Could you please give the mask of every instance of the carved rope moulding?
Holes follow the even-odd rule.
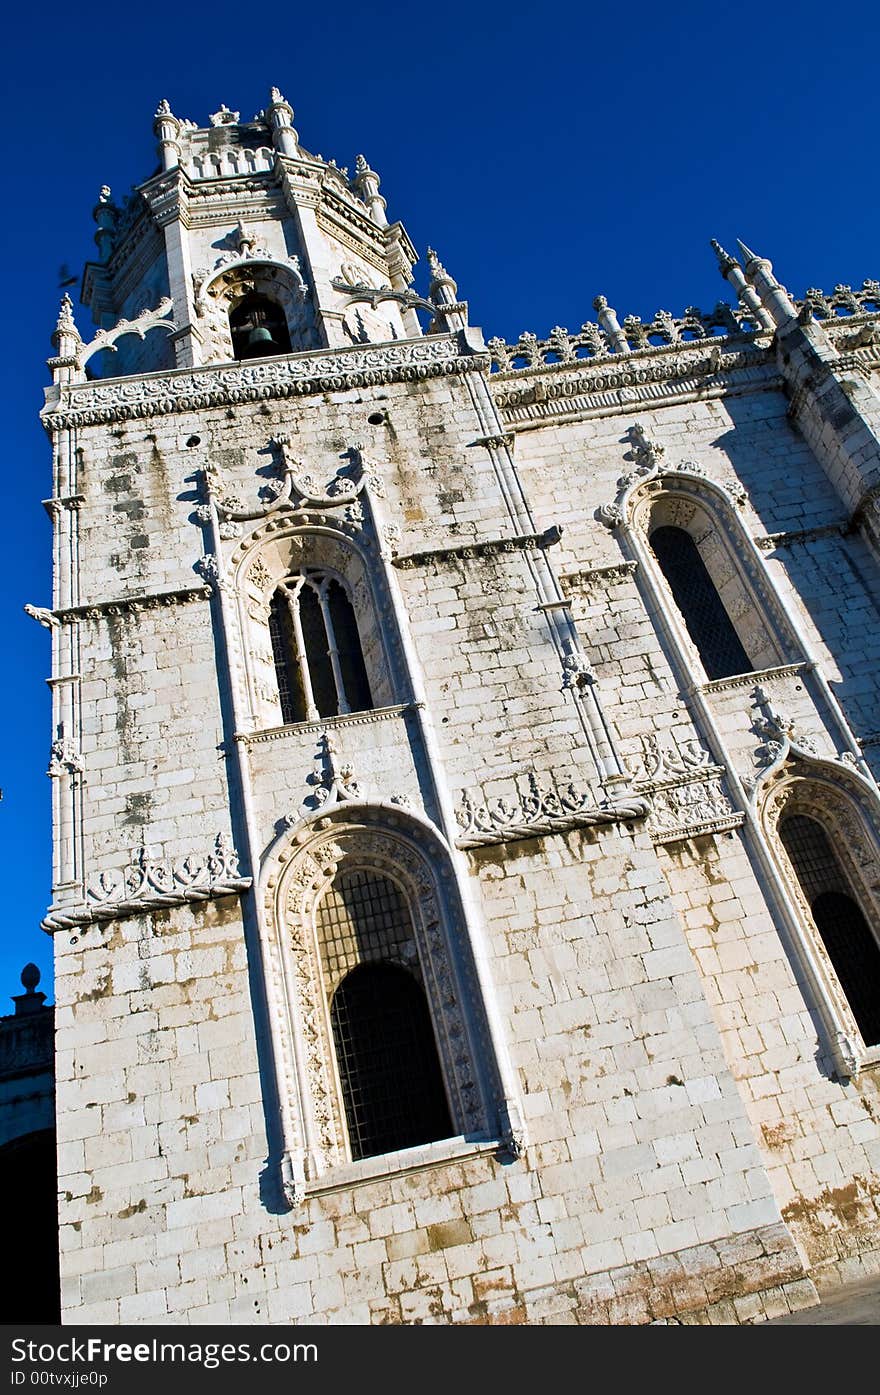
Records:
[[[542,784],[533,771],[526,776],[527,789],[517,788],[515,799],[501,798],[487,801],[481,798],[481,792],[464,791],[455,814],[460,830],[455,844],[462,849],[542,836],[596,824],[624,821],[645,817],[650,807],[647,800],[637,795],[624,796],[620,800],[597,803],[595,791],[587,787],[577,786],[572,782]]]
[[[114,868],[98,875],[87,885],[84,903],[70,908],[51,908],[41,925],[48,931],[88,927],[88,925],[150,910],[239,893],[250,888],[252,878],[241,876],[238,856],[222,832],[215,839],[213,850],[207,854],[190,853],[175,860],[153,858],[144,843],[132,851],[131,861],[122,869]]]

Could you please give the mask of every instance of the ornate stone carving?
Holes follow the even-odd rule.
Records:
[[[117,615],[176,606],[210,598],[212,592],[210,586],[201,586],[169,592],[152,593],[143,595],[117,598],[88,605],[62,609],[57,612],[58,621],[65,622],[80,620],[93,620],[105,615]]]
[[[515,800],[500,798],[487,802],[465,790],[455,813],[461,831],[456,841],[458,847],[465,848],[543,836],[589,825],[643,818],[649,811],[648,801],[639,797],[631,797],[625,800],[597,802],[595,791],[570,781],[561,785],[555,779],[544,785],[533,771],[524,776],[527,789],[517,786]]]
[[[80,927],[154,909],[238,893],[251,887],[251,878],[241,876],[237,854],[224,833],[216,836],[214,850],[206,855],[191,853],[174,861],[153,859],[145,842],[133,849],[131,861],[122,869],[112,869],[97,876],[87,885],[85,904],[71,908],[51,908],[42,924],[49,931]]]
[[[301,816],[321,808],[328,808],[340,802],[360,798],[360,788],[354,777],[354,770],[350,762],[340,761],[335,739],[329,731],[325,730],[320,733],[317,769],[308,777],[307,782],[313,790],[306,798],[301,809]]]
[[[162,299],[155,308],[144,308],[137,317],[129,320],[121,319],[110,329],[102,330],[90,341],[79,349],[77,356],[78,367],[82,370],[93,355],[102,350],[116,351],[116,341],[127,334],[136,334],[142,341],[149,330],[157,328],[173,333],[177,328],[176,322],[168,318],[173,309],[173,301],[168,297]]]
[[[53,778],[62,776],[66,773],[73,774],[81,773],[84,769],[82,756],[75,744],[68,740],[59,739],[53,742],[50,749],[50,758],[47,770],[47,775]]]
[[[453,547],[428,550],[396,556],[393,560],[395,566],[403,570],[445,562],[454,559],[470,560],[474,558],[534,549],[544,549],[558,544],[562,536],[562,528],[556,524],[540,534],[517,535],[513,537],[463,543]]]
[[[141,378],[60,386],[58,402],[44,410],[43,421],[49,430],[62,429],[80,424],[118,421],[247,402],[372,386],[395,381],[413,381],[430,377],[484,370],[488,362],[486,355],[472,351],[462,330],[454,335],[427,336],[423,339],[294,355],[258,363],[224,367],[208,367]]]
[[[655,843],[665,843],[730,829],[743,823],[744,815],[734,809],[723,787],[724,767],[713,764],[709,754],[696,739],[686,739],[671,747],[661,744],[655,735],[643,739],[643,751],[640,767],[636,769],[636,792],[650,796],[652,805],[648,826]]]

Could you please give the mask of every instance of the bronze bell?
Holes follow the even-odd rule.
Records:
[[[270,330],[265,326],[258,326],[249,331],[247,339],[247,347],[250,352],[261,349],[264,345],[268,347],[277,347]]]

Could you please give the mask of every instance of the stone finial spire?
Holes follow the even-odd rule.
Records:
[[[435,250],[429,247],[426,254],[431,277],[428,294],[430,299],[437,308],[435,324],[450,330],[457,330],[467,326],[467,303],[458,300],[457,295],[458,289],[457,284],[440,261]]]
[[[164,171],[176,167],[179,163],[181,151],[178,138],[181,127],[180,121],[172,114],[170,105],[166,99],[162,99],[159,103],[154,117],[153,130],[158,142],[158,153]]]
[[[629,352],[629,344],[617,318],[616,311],[609,306],[606,297],[599,295],[594,299],[593,307],[596,312],[600,324],[614,352]]]
[[[719,244],[716,239],[711,239],[711,244],[718,260],[720,273],[735,290],[739,302],[747,313],[756,320],[761,327],[771,330],[775,328],[774,321],[764,308],[759,297],[747,280],[740,263]],[[753,258],[753,254],[744,249],[748,256]]]
[[[106,262],[112,253],[115,239],[115,233],[118,217],[118,211],[112,201],[110,186],[102,185],[100,192],[99,199],[93,210],[93,216],[98,228],[94,239],[99,249],[100,258],[101,262]]]
[[[745,245],[741,240],[736,239],[744,260],[744,278],[754,289],[762,306],[769,316],[774,327],[778,327],[797,317],[797,311],[786,290],[773,274],[772,264],[768,259],[760,257]]]
[[[434,249],[428,247],[426,255],[431,276],[431,282],[429,288],[429,297],[437,303],[442,303],[444,299],[454,301],[457,294],[457,284],[447,271],[440,261]],[[440,289],[448,289],[449,294],[446,298],[439,295]]]
[[[283,96],[279,88],[273,86],[270,90],[270,102],[265,113],[265,118],[270,127],[274,148],[284,156],[294,157],[298,156],[298,134],[292,123],[294,114],[293,109]]]
[[[721,273],[726,279],[730,270],[739,265],[736,259],[729,253],[725,250],[717,240],[713,238],[709,241],[716,255]]]
[[[73,317],[73,302],[66,292],[62,299],[56,326],[51,339],[52,345],[57,348],[59,357],[75,357],[78,347],[83,343]]]
[[[371,168],[363,155],[356,156],[355,173],[352,184],[367,205],[372,219],[379,227],[389,226],[386,214],[386,200],[379,194],[380,182],[379,176]]]
[[[73,317],[73,305],[70,297],[66,292],[62,299],[56,326],[50,339],[56,354],[47,361],[55,383],[78,381],[81,376],[79,366],[78,356],[82,346],[82,341]]]

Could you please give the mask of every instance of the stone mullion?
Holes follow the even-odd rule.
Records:
[[[299,669],[306,711],[307,720],[314,721],[318,720],[320,715],[315,704],[299,610],[298,597],[303,584],[301,578],[293,592],[285,590],[286,597],[294,633],[296,651],[295,658]]]

